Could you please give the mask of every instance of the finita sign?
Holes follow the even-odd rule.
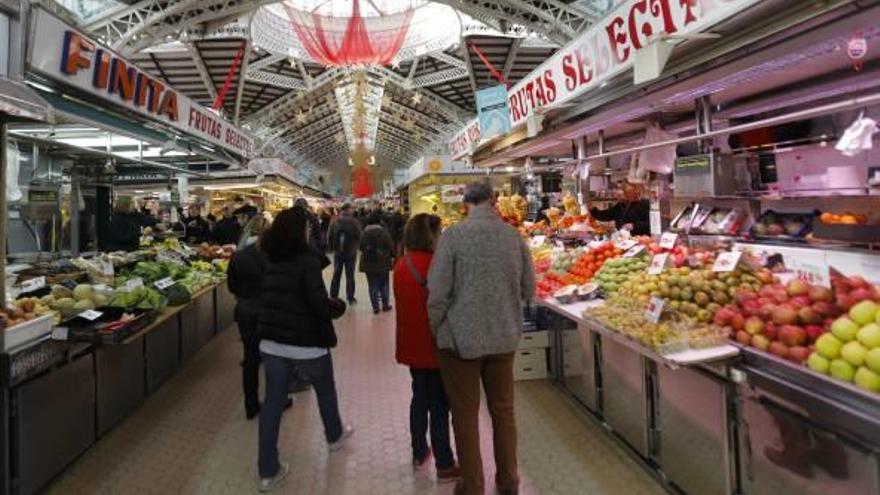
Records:
[[[28,63],[30,69],[50,79],[73,87],[128,110],[174,127],[189,134],[215,144],[246,158],[251,156],[253,149],[253,138],[245,131],[231,124],[148,73],[107,47],[101,44],[42,9],[36,8],[32,19]]]

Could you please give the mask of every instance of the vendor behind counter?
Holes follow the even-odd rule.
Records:
[[[603,210],[596,208],[590,208],[590,214],[598,221],[614,221],[617,230],[625,228],[629,229],[633,235],[650,235],[650,201],[644,198],[644,187],[627,183],[621,190],[619,195],[620,200],[607,209]]]
[[[143,227],[156,225],[156,219],[137,210],[133,198],[126,196],[121,196],[116,199],[109,227],[105,237],[101,242],[102,249],[106,251],[134,251],[139,249],[141,231]]]

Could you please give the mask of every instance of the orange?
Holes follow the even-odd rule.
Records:
[[[841,217],[840,216],[839,223],[846,224],[857,224],[858,220],[854,216],[850,214],[846,214]]]
[[[835,223],[835,217],[837,216],[832,213],[828,212],[825,212],[820,215],[820,219],[822,223],[826,223],[827,224],[831,223]]]

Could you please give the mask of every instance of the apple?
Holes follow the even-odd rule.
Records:
[[[810,306],[812,302],[807,295],[800,295],[790,299],[789,304],[798,309]]]
[[[876,323],[869,323],[861,328],[857,333],[857,339],[862,345],[868,349],[872,349],[880,347],[880,326]]]
[[[745,322],[745,331],[752,335],[756,335],[762,333],[765,326],[764,321],[757,317],[753,316],[748,318]]]
[[[875,372],[880,373],[880,348],[875,348],[868,351],[865,357],[865,365],[870,369]]]
[[[770,343],[769,339],[763,335],[757,334],[759,335],[753,335],[751,339],[751,345],[756,348],[763,351],[767,351],[769,347]]]
[[[836,312],[836,309],[832,303],[827,301],[817,301],[811,306],[813,310],[823,317],[833,316]]]
[[[773,322],[767,322],[763,330],[763,335],[765,335],[768,339],[772,341],[778,339],[778,328]]]
[[[746,332],[742,330],[738,330],[735,335],[735,340],[739,343],[743,345],[750,345],[752,340],[751,335]]]
[[[788,354],[788,346],[781,342],[777,341],[772,341],[769,346],[769,352],[781,358],[786,358]]]
[[[761,283],[766,285],[774,282],[774,276],[769,270],[763,269],[757,272],[756,275],[758,279]]]
[[[783,290],[777,290],[779,291],[774,291],[773,298],[778,304],[782,304],[787,302],[789,301],[789,297],[785,291]]]
[[[810,324],[816,324],[822,321],[821,315],[817,312],[810,306],[803,306],[798,312],[798,319],[801,324],[809,325]]]
[[[859,367],[854,376],[854,381],[857,387],[873,392],[880,392],[880,374],[877,373],[865,367]]]
[[[743,303],[743,313],[748,316],[756,316],[761,314],[761,306],[757,300],[750,300]]]
[[[778,333],[779,340],[786,344],[788,346],[800,346],[806,343],[807,337],[806,331],[801,327],[794,325],[783,325],[780,329]]]
[[[810,299],[814,302],[829,302],[833,301],[833,295],[832,291],[828,288],[820,286],[814,286],[810,288],[808,295]]]
[[[773,312],[776,310],[777,306],[771,303],[772,304],[766,304],[761,307],[759,315],[767,319],[772,319]]]
[[[827,333],[820,336],[815,343],[815,347],[818,353],[828,359],[837,359],[840,355],[841,348],[843,344],[839,339],[830,333]]]
[[[758,290],[759,299],[768,299],[768,300],[772,298],[775,291],[772,285],[764,285]]]
[[[742,315],[738,313],[734,313],[730,320],[730,324],[734,329],[739,330],[743,329],[745,325],[745,320]]]
[[[836,305],[839,310],[844,311],[849,311],[850,309],[857,301],[848,294],[844,293],[837,293],[835,300]]]
[[[808,358],[807,363],[808,367],[814,371],[825,374],[828,374],[829,369],[830,365],[830,360],[813,351]]]
[[[740,289],[736,291],[735,299],[738,304],[743,305],[747,302],[757,299],[757,295],[755,292],[748,289]]]
[[[788,295],[793,297],[809,293],[810,287],[806,282],[799,279],[794,280],[790,281],[787,287],[787,291]]]
[[[831,332],[840,340],[844,342],[848,342],[855,339],[858,331],[860,327],[855,322],[846,316],[843,316],[834,321],[834,322],[831,326]]]
[[[808,341],[815,342],[821,335],[825,333],[825,328],[818,325],[813,324],[811,325],[807,325],[803,328],[807,332]]]
[[[775,302],[769,297],[759,297],[756,301],[758,302],[761,307],[763,307],[769,305],[775,305]]]
[[[850,292],[849,295],[851,297],[856,301],[864,301],[873,300],[875,295],[875,291],[871,288],[857,288]]]
[[[782,305],[775,308],[772,314],[772,319],[774,323],[781,324],[794,324],[797,320],[797,312],[791,307],[786,305]]]
[[[866,325],[869,323],[874,322],[877,314],[880,309],[880,305],[870,300],[863,300],[853,306],[849,311],[849,317],[856,323],[860,325]]]
[[[855,290],[860,288],[867,289],[871,288],[871,284],[867,280],[860,276],[851,276],[846,279],[850,287]]]
[[[789,352],[786,358],[796,363],[801,364],[807,361],[811,351],[807,348],[802,346],[794,346],[789,348]]]
[[[842,359],[853,365],[855,367],[861,366],[864,362],[868,350],[857,341],[853,341],[847,343],[842,346],[840,354]]]
[[[841,380],[851,382],[853,379],[855,372],[855,368],[849,363],[841,359],[832,359],[829,369],[831,376]]]

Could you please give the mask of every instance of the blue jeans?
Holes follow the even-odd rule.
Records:
[[[350,302],[355,299],[355,268],[357,255],[348,255],[344,253],[334,253],[334,270],[331,282],[330,293],[331,297],[338,298],[340,290],[341,280],[342,274],[344,269],[346,277],[346,291],[347,301]]]
[[[315,359],[305,360],[294,360],[263,353],[262,357],[265,373],[265,398],[260,413],[258,467],[260,478],[269,478],[275,476],[280,469],[279,456],[277,442],[281,419],[288,396],[290,381],[294,374],[314,386],[320,414],[324,426],[326,442],[331,443],[340,439],[343,433],[343,428],[339,412],[332,360],[330,354]]]
[[[382,308],[386,308],[390,307],[389,287],[390,284],[388,271],[383,273],[366,273],[370,299],[374,311],[378,311]]]
[[[430,416],[430,431],[431,445],[434,454],[436,469],[441,470],[451,468],[455,463],[453,453],[450,446],[450,433],[449,409],[439,370],[430,370],[410,368],[412,379],[412,399],[410,409],[410,429],[412,440],[413,457],[421,459],[426,455],[429,447],[426,438],[428,433]]]

